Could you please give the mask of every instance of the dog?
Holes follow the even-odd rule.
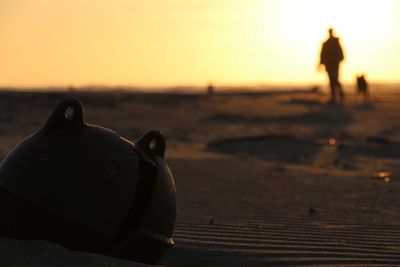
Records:
[[[363,95],[364,101],[368,101],[369,97],[368,86],[368,84],[366,80],[364,75],[361,75],[356,77],[357,83],[357,93]]]

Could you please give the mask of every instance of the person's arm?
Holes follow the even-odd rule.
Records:
[[[344,55],[343,50],[339,41],[338,39],[338,46],[339,58],[339,62],[344,60]]]
[[[321,65],[325,65],[326,61],[326,49],[325,45],[322,45],[322,46],[320,54],[320,62],[319,64]]]

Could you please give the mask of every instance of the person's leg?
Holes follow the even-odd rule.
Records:
[[[329,77],[331,86],[331,90],[333,95],[336,95],[337,91],[339,93],[340,101],[343,102],[344,100],[344,92],[343,92],[341,83],[339,81],[339,65],[335,66],[332,66],[329,70]]]
[[[336,100],[335,95],[336,89],[335,91],[336,85],[336,80],[334,72],[330,71],[332,70],[327,70],[327,75],[328,73],[330,87],[331,93],[331,98],[329,102],[334,103],[335,103]]]
[[[335,65],[334,71],[336,87],[339,93],[341,103],[342,102],[344,102],[344,98],[345,98],[344,92],[342,88],[342,86],[339,80],[339,65],[337,65],[336,67]]]
[[[344,92],[342,88],[342,86],[340,82],[339,81],[338,79],[337,81],[337,86],[339,93],[341,102],[344,102],[345,97]]]
[[[343,102],[344,102],[345,95],[344,94],[341,83],[338,81],[337,84],[337,88],[339,92],[340,97],[340,101]]]

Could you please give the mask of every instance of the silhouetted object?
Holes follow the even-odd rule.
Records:
[[[58,243],[69,249],[97,253],[130,260],[156,263],[165,251],[174,244],[172,236],[176,213],[175,187],[173,177],[167,165],[164,161],[165,143],[164,135],[157,131],[148,132],[135,144],[120,137],[114,131],[85,123],[83,117],[83,108],[79,101],[67,98],[58,105],[42,129],[23,141],[10,152],[0,166],[0,236],[17,239],[46,240]]]
[[[329,32],[329,38],[323,43],[320,55],[320,64],[325,66],[325,69],[328,75],[329,80],[330,84],[331,94],[331,102],[336,102],[336,94],[339,93],[340,99],[342,102],[344,99],[344,93],[342,89],[341,83],[339,82],[340,64],[344,58],[343,51],[338,38],[333,35],[333,30],[331,27],[328,32]]]
[[[215,90],[214,86],[210,83],[207,87],[207,93],[209,96],[214,95]]]
[[[362,95],[365,102],[367,102],[369,99],[368,84],[366,80],[364,75],[360,75],[362,76],[357,76],[357,93]]]
[[[315,86],[311,88],[311,92],[317,94],[319,94],[321,91],[319,86]]]

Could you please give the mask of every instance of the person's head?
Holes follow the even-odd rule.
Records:
[[[329,36],[332,37],[334,36],[333,32],[334,34],[334,30],[332,27],[328,29]]]

